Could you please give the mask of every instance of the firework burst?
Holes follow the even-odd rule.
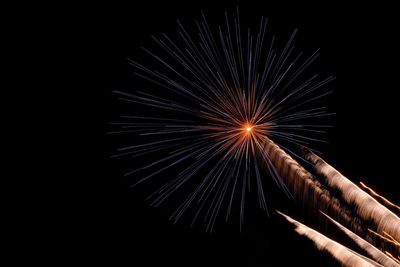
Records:
[[[116,91],[119,99],[142,107],[134,116],[121,116],[122,121],[112,124],[118,128],[109,133],[126,133],[138,135],[144,141],[134,145],[119,148],[114,157],[139,157],[148,163],[125,174],[136,178],[135,185],[153,178],[160,178],[160,174],[170,176],[170,169],[179,171],[149,197],[156,207],[177,191],[190,192],[170,218],[175,222],[192,206],[197,207],[193,222],[202,217],[207,226],[207,230],[212,230],[218,214],[224,213],[227,220],[235,202],[240,206],[240,226],[243,221],[246,193],[255,186],[260,208],[267,210],[266,200],[260,166],[267,165],[267,171],[279,187],[288,195],[291,195],[265,151],[264,143],[272,139],[288,152],[292,154],[291,144],[306,146],[315,141],[320,141],[319,136],[327,125],[314,124],[316,119],[330,115],[317,101],[331,92],[319,90],[322,86],[331,81],[333,77],[322,79],[305,71],[318,56],[318,50],[306,57],[295,49],[293,43],[297,30],[292,33],[282,49],[275,48],[277,41],[275,37],[267,37],[267,20],[262,17],[257,34],[242,28],[238,11],[236,17],[231,21],[226,13],[224,25],[213,32],[204,15],[200,21],[196,21],[197,35],[191,35],[179,21],[179,37],[176,41],[165,34],[152,38],[159,48],[151,50],[142,48],[156,64],[156,69],[131,61],[138,76],[156,85],[157,90],[137,91],[133,93]],[[192,185],[190,191],[183,189],[188,183]]]

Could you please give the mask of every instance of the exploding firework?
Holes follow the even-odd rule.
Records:
[[[252,185],[256,187],[260,208],[267,210],[264,186],[260,166],[266,164],[269,175],[288,196],[293,193],[282,179],[274,161],[265,150],[271,138],[289,153],[293,153],[290,144],[308,146],[311,142],[320,141],[319,136],[327,126],[315,123],[318,118],[330,115],[317,101],[330,93],[319,89],[334,78],[321,79],[316,75],[309,75],[304,72],[318,56],[318,50],[307,57],[295,49],[293,43],[297,30],[293,32],[282,49],[276,48],[277,38],[267,36],[267,20],[262,17],[257,34],[242,28],[238,11],[237,16],[231,21],[225,13],[225,25],[213,32],[203,13],[201,21],[196,21],[197,35],[190,34],[179,21],[179,37],[176,41],[164,33],[159,37],[152,37],[158,48],[153,50],[142,48],[157,65],[156,69],[131,61],[138,76],[156,85],[158,89],[153,91],[115,92],[121,100],[143,107],[138,115],[121,117],[124,121],[113,123],[120,128],[111,132],[137,134],[144,142],[134,145],[121,147],[115,157],[138,157],[144,160],[157,158],[138,168],[126,172],[137,179],[136,184],[158,177],[163,173],[169,176],[172,169],[180,171],[151,195],[152,204],[160,205],[174,193],[190,184],[191,190],[171,217],[174,222],[180,219],[186,210],[192,206],[198,207],[193,222],[202,215],[207,225],[207,230],[211,230],[219,213],[224,212],[227,220],[235,202],[240,206],[240,222],[243,223],[246,194]]]
[[[160,186],[149,198],[155,206],[172,199],[171,195],[183,196],[171,218],[174,223],[180,220],[189,209],[194,210],[193,223],[202,218],[208,231],[212,230],[218,216],[224,214],[226,221],[233,211],[234,204],[238,204],[241,227],[244,217],[246,195],[254,188],[261,208],[267,211],[264,170],[274,182],[306,212],[307,216],[325,224],[330,223],[352,240],[354,247],[349,248],[281,213],[286,220],[295,226],[295,231],[313,241],[318,249],[326,251],[344,266],[400,266],[400,230],[399,207],[361,182],[364,191],[315,154],[307,146],[318,141],[326,126],[317,119],[331,115],[316,101],[330,94],[320,89],[333,78],[320,79],[306,71],[318,55],[318,51],[306,57],[295,49],[293,43],[296,29],[281,50],[276,37],[267,37],[267,19],[262,18],[258,31],[254,34],[240,26],[239,11],[235,19],[230,20],[226,14],[224,25],[213,31],[203,14],[201,21],[196,21],[197,35],[189,33],[179,21],[179,39],[164,35],[152,37],[157,48],[143,49],[149,57],[146,64],[130,61],[139,77],[150,82],[144,91],[127,92],[115,91],[120,100],[134,104],[135,114],[122,116],[120,121],[112,124],[118,128],[109,133],[135,134],[136,143],[119,148],[114,157],[137,158],[133,165],[142,164],[127,171],[126,176],[134,177],[136,185],[154,180]],[[294,153],[294,147],[302,149],[300,154]]]

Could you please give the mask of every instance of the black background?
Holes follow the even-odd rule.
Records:
[[[78,134],[89,138],[81,150],[82,158],[80,165],[86,171],[75,171],[82,199],[74,213],[73,225],[74,243],[67,247],[67,258],[76,255],[88,262],[105,263],[112,265],[130,264],[134,266],[169,265],[188,266],[196,265],[287,266],[294,264],[310,266],[337,266],[327,256],[315,250],[310,242],[299,237],[281,220],[274,217],[269,218],[263,213],[251,208],[243,232],[239,233],[237,224],[219,224],[214,233],[210,234],[199,228],[191,228],[187,225],[173,225],[168,220],[169,209],[151,208],[145,200],[146,193],[140,188],[130,189],[128,180],[122,176],[126,169],[118,162],[109,158],[118,142],[104,133],[110,128],[107,124],[118,116],[118,104],[111,90],[134,90],[136,81],[133,72],[126,59],[140,57],[140,47],[150,43],[150,34],[173,33],[177,29],[176,18],[189,24],[204,11],[212,23],[221,23],[225,10],[233,13],[238,3],[243,22],[254,27],[261,15],[270,19],[273,32],[286,37],[294,27],[300,29],[296,43],[307,52],[321,47],[322,54],[316,65],[321,73],[331,73],[337,78],[330,86],[335,91],[329,102],[329,107],[337,113],[332,123],[334,127],[328,134],[329,145],[320,147],[327,161],[355,182],[362,180],[394,201],[400,202],[397,168],[398,135],[396,130],[398,121],[398,64],[399,60],[398,21],[394,6],[368,4],[356,5],[341,4],[335,1],[316,4],[297,4],[281,1],[159,1],[133,1],[128,4],[108,4],[85,7],[79,12],[82,23],[77,23],[77,47],[86,49],[77,59],[87,62],[81,75],[88,83],[77,83],[72,89],[77,96],[90,95],[89,100],[83,103],[85,112],[84,127],[90,126],[89,131],[77,130]],[[302,221],[302,215],[294,210],[292,203],[278,192],[272,192],[272,207],[284,207]],[[72,13],[69,20],[75,20]]]

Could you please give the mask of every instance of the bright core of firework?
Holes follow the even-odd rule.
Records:
[[[252,132],[253,126],[249,124],[245,124],[243,129],[244,129],[246,134],[250,134]]]

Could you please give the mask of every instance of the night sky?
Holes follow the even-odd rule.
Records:
[[[126,5],[115,4],[89,7],[83,14],[86,19],[82,35],[90,41],[89,49],[94,58],[90,63],[91,81],[88,87],[79,89],[88,91],[98,103],[88,103],[88,108],[91,112],[90,121],[96,123],[94,134],[90,141],[94,148],[86,160],[91,169],[82,179],[88,180],[89,188],[82,190],[85,195],[85,210],[79,213],[78,253],[86,257],[88,262],[105,263],[112,265],[150,266],[155,265],[178,266],[215,265],[226,266],[236,264],[243,266],[338,266],[328,256],[314,249],[311,242],[295,234],[289,225],[275,216],[270,217],[255,207],[247,209],[243,231],[239,232],[236,217],[227,223],[220,219],[213,234],[207,233],[199,226],[192,228],[186,223],[174,225],[167,220],[173,208],[168,205],[153,209],[145,199],[149,192],[145,186],[130,188],[132,180],[122,176],[134,163],[124,160],[109,159],[121,141],[118,136],[110,136],[105,134],[109,129],[108,123],[114,121],[125,109],[110,91],[115,90],[128,91],[147,84],[135,78],[133,68],[127,63],[127,58],[141,58],[142,51],[139,47],[151,44],[150,35],[177,32],[176,18],[192,27],[194,19],[200,18],[201,9],[206,14],[211,25],[217,25],[223,21],[225,10],[233,14],[238,3],[243,24],[256,28],[261,15],[269,18],[271,31],[284,39],[295,28],[300,29],[295,44],[308,53],[321,47],[321,55],[312,69],[324,76],[331,74],[337,79],[327,86],[335,91],[326,104],[337,114],[330,122],[333,126],[326,137],[330,144],[317,146],[323,153],[323,158],[354,182],[363,181],[393,201],[400,203],[398,184],[398,157],[395,152],[399,146],[397,129],[398,115],[398,64],[399,60],[398,19],[394,6],[377,6],[370,4],[351,6],[334,1],[313,5],[294,4],[283,1],[176,1],[133,1]],[[270,209],[278,208],[285,211],[294,218],[313,226],[300,209],[271,183],[268,190],[268,202]]]

